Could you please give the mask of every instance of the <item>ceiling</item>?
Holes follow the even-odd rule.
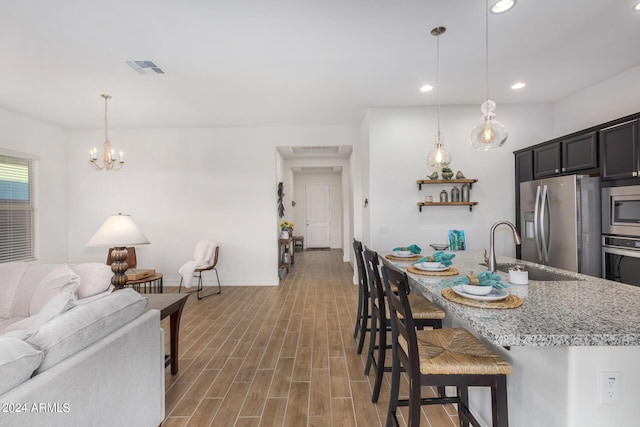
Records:
[[[67,128],[102,128],[104,103],[98,94],[109,93],[114,97],[109,101],[110,128],[168,127],[359,125],[367,107],[436,105],[437,93],[419,93],[421,85],[436,82],[436,38],[430,35],[431,28],[444,25],[448,30],[440,39],[440,93],[442,105],[480,104],[486,95],[484,19],[485,2],[481,0],[148,0],[36,0],[0,2],[0,107]],[[489,93],[500,104],[551,103],[640,65],[640,12],[631,11],[635,0],[520,0],[511,12],[489,16]],[[125,62],[150,59],[166,72],[162,75],[139,75]],[[522,79],[528,86],[515,92],[509,86]]]

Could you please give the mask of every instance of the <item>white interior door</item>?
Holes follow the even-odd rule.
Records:
[[[306,237],[305,239],[307,248],[313,248],[330,247],[331,241],[330,237],[331,225],[330,186],[327,184],[315,184],[305,186],[306,226]]]

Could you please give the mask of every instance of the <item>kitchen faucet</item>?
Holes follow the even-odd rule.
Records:
[[[511,230],[513,234],[515,244],[517,245],[521,244],[520,237],[517,232],[515,226],[511,222],[507,221],[498,221],[491,226],[490,233],[490,245],[488,261],[486,258],[486,249],[485,252],[485,259],[487,262],[489,271],[494,272],[496,271],[496,261],[494,239],[495,231],[498,226],[503,225],[507,225]]]

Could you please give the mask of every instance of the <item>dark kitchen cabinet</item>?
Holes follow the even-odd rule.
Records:
[[[562,163],[561,172],[566,173],[598,168],[598,141],[596,132],[590,132],[590,133],[579,135],[568,139],[562,140]]]
[[[519,187],[519,183],[528,181],[533,180],[533,154],[532,150],[527,150],[525,151],[515,152],[515,166],[516,180],[517,188]]]
[[[590,132],[543,144],[532,149],[533,153],[533,178],[537,179],[560,175],[561,174],[592,170],[598,168],[598,134],[595,132]]]
[[[533,149],[533,175],[535,179],[558,175],[561,171],[561,159],[562,161],[561,152],[561,142],[557,141],[539,146]]]
[[[601,170],[603,179],[618,179],[636,177],[640,175],[639,118],[628,121],[605,128],[599,131],[601,159]]]

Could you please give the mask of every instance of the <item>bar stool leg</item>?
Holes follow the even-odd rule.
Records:
[[[419,427],[420,423],[421,397],[421,382],[419,377],[419,373],[415,376],[413,372],[409,373],[410,377],[410,385],[409,408],[409,414],[408,427]]]
[[[394,342],[392,352],[393,352],[392,363],[392,373],[391,388],[390,392],[388,412],[387,416],[386,427],[391,427],[398,424],[396,413],[398,402],[400,379],[400,370],[401,372],[400,362],[396,352],[395,344]]]
[[[508,414],[506,375],[496,375],[495,384],[491,386],[492,401],[493,425],[495,427],[508,427]]]
[[[363,292],[363,302],[361,322],[360,329],[360,337],[357,352],[357,354],[361,354],[363,347],[368,324],[370,319],[369,312],[369,300]]]
[[[378,322],[375,308],[372,311],[371,319],[369,349],[367,355],[367,360],[364,373],[368,375],[373,361],[374,353],[375,349],[376,335],[378,331]]]
[[[373,389],[371,402],[376,403],[379,397],[382,381],[384,375],[385,367],[385,359],[387,347],[386,340],[387,333],[386,330],[386,325],[381,324],[379,329],[378,350],[378,357],[376,361],[376,378]]]
[[[353,336],[354,339],[356,339],[358,334],[358,331],[361,330],[361,324],[363,313],[362,308],[363,310],[363,296],[364,298],[362,287],[359,283],[358,285],[359,289],[358,290],[358,301],[356,319]]]

